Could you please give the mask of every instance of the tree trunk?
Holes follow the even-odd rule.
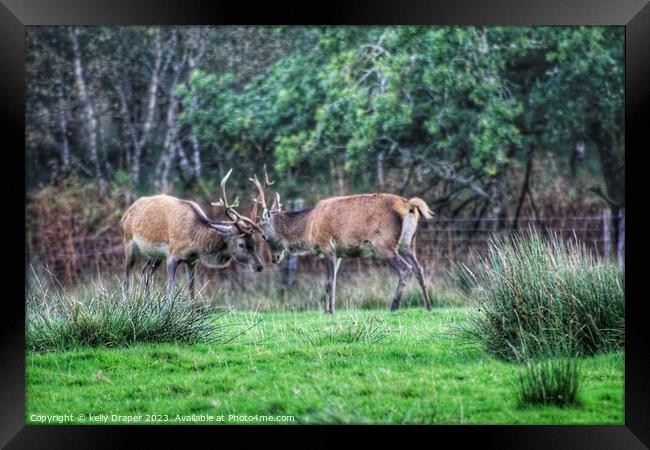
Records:
[[[133,182],[136,187],[139,185],[141,172],[141,160],[144,148],[148,142],[153,126],[157,100],[157,93],[159,89],[163,50],[162,45],[160,29],[156,29],[154,41],[155,50],[154,57],[154,63],[149,84],[148,92],[147,111],[139,139],[136,139],[132,164],[132,176]]]
[[[598,189],[593,190],[608,204],[612,212],[611,221],[613,236],[612,248],[618,252],[619,245],[621,212],[625,205],[625,170],[624,151],[618,147],[618,140],[616,135],[604,131],[599,123],[593,122],[590,129],[592,141],[596,144],[599,155],[600,163],[605,185],[605,194]]]
[[[170,96],[166,119],[167,130],[165,135],[164,148],[159,162],[160,172],[160,188],[165,194],[168,190],[169,184],[169,173],[172,163],[178,152],[177,144],[179,139],[178,108],[179,104],[179,99],[176,90],[180,78],[180,74],[186,62],[187,56],[187,51],[185,51],[180,60],[174,66],[174,75],[171,84],[169,88]]]
[[[192,135],[191,140],[193,148],[193,155],[192,159],[193,165],[193,174],[195,181],[199,180],[201,176],[201,147],[200,143],[196,137],[196,136]]]
[[[384,186],[384,157],[383,152],[379,152],[377,156],[377,183],[380,190],[383,190]]]
[[[67,118],[67,108],[63,93],[63,89],[61,86],[59,89],[59,99],[58,118],[62,139],[62,146],[61,153],[62,163],[64,170],[68,169],[70,165],[70,149],[68,137]]]
[[[194,177],[194,172],[189,160],[182,145],[181,141],[178,137],[178,125],[176,122],[177,133],[176,131],[177,137],[175,148],[176,148],[176,156],[178,159],[178,167],[180,175],[184,184],[187,189],[191,189],[194,187],[196,179]]]
[[[98,123],[94,107],[89,97],[86,83],[83,72],[83,66],[81,52],[78,39],[78,29],[70,27],[69,33],[72,44],[74,56],[74,73],[80,100],[84,111],[87,131],[88,135],[89,153],[89,158],[94,168],[96,178],[99,180],[101,189],[105,189],[105,181],[102,173],[98,153]]]
[[[132,116],[124,89],[120,86],[118,81],[112,78],[113,84],[120,100],[122,119],[122,129],[124,133],[131,140],[130,145],[124,145],[126,168],[127,170],[131,170],[133,162],[134,161],[131,153],[130,148],[136,149],[137,145],[137,133],[134,126]],[[127,131],[124,131],[125,127]]]
[[[497,229],[500,230],[506,226],[507,209],[506,200],[506,176],[507,166],[503,166],[498,171],[494,179],[494,187],[492,199],[492,215],[496,221]]]
[[[190,42],[195,52],[191,53],[188,58],[188,64],[191,75],[197,68],[199,60],[202,58],[205,50],[205,40],[200,35],[200,30],[195,28],[191,33],[191,40]],[[193,148],[192,161],[192,165],[194,182],[198,182],[201,175],[201,145],[193,130],[191,130],[190,139]],[[198,109],[198,98],[197,96],[193,91],[191,99],[191,107],[194,112]]]
[[[176,96],[172,94],[167,111],[166,121],[167,131],[165,136],[164,147],[159,164],[160,170],[160,190],[164,193],[168,193],[169,179],[169,173],[171,165],[176,153],[176,147],[178,135],[177,109],[178,101]],[[175,82],[172,85],[172,93],[175,88]]]
[[[521,192],[512,226],[513,231],[516,231],[518,226],[518,221],[523,203],[526,195],[529,191],[529,183],[531,171],[532,170],[533,158],[532,151],[529,155],[528,161],[526,166],[526,170]]]
[[[599,152],[601,167],[603,173],[607,196],[610,202],[620,208],[624,206],[625,200],[625,181],[624,160],[622,160],[621,155],[617,155],[617,152],[608,145],[599,145]]]

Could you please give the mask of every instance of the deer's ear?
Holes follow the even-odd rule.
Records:
[[[233,225],[217,223],[211,223],[210,226],[221,233],[227,235],[233,235],[236,231],[235,227]]]
[[[269,211],[265,206],[262,211],[262,216],[261,218],[262,222],[266,222],[270,220],[270,215]]]

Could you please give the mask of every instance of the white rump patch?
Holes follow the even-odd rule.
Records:
[[[410,212],[404,216],[401,233],[398,244],[399,249],[404,249],[409,248],[411,243],[412,239],[417,227],[416,216],[411,212]]]

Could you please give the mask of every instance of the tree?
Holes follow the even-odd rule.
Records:
[[[403,27],[132,27],[36,28],[28,30],[28,60],[27,149],[31,179],[44,180],[61,169],[80,172],[84,177],[119,182],[142,193],[173,188],[210,196],[217,180],[232,166],[240,175],[232,188],[246,192],[252,187],[246,179],[265,163],[285,195],[305,198],[308,204],[326,195],[376,190],[423,196],[439,214],[501,217],[522,214],[526,198],[540,215],[544,206],[535,202],[549,155],[579,173],[603,179],[593,190],[616,212],[624,209],[623,30],[613,27]]]

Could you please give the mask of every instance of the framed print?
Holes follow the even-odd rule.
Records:
[[[280,5],[264,10],[230,2],[141,2],[131,5],[62,1],[2,2],[3,121],[17,142],[6,149],[6,193],[15,190],[13,149],[24,147],[24,205],[8,194],[9,209],[25,213],[10,224],[24,239],[24,268],[5,278],[17,285],[22,273],[24,290],[8,297],[3,335],[2,444],[8,447],[114,447],[152,429],[164,440],[183,439],[184,433],[229,433],[254,424],[256,433],[320,432],[326,424],[343,433],[360,428],[374,434],[394,430],[464,441],[469,436],[500,448],[648,448],[648,374],[639,278],[643,218],[625,208],[642,165],[632,165],[648,106],[648,2],[495,2],[329,3],[312,11]]]

